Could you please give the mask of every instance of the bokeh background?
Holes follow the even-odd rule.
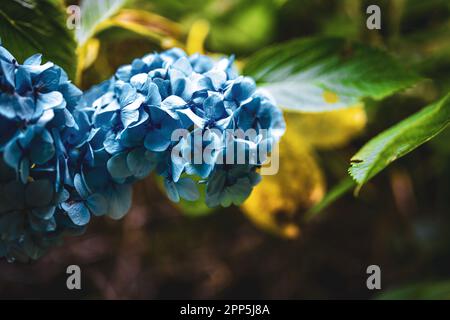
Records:
[[[450,90],[450,3],[446,0],[402,0],[380,1],[346,0],[155,0],[130,0],[115,14],[113,23],[105,23],[101,30],[82,47],[76,81],[83,90],[110,77],[119,66],[147,53],[177,46],[214,55],[236,55],[239,67],[243,65],[248,57],[269,45],[307,36],[340,36],[386,49],[428,79],[407,90],[378,102],[370,101],[344,111],[316,114],[285,113],[288,129],[282,149],[280,175],[265,179],[244,206],[210,210],[199,204],[174,204],[167,199],[157,179],[152,177],[135,185],[133,208],[123,220],[95,219],[83,236],[69,239],[36,262],[10,264],[0,260],[0,298],[72,298],[129,299],[196,298],[200,299],[235,298],[295,299],[314,298],[450,298],[450,129],[395,163],[365,186],[357,198],[348,193],[314,216],[309,210],[324,197],[327,191],[346,177],[350,158],[370,138],[440,97]],[[66,267],[72,264],[80,265],[82,272],[82,291],[69,291],[66,287]],[[367,30],[365,8],[370,4],[379,4],[382,14],[382,30]],[[366,286],[366,267],[372,264],[380,265],[382,273],[382,290],[369,291]],[[79,3],[67,0],[64,5]]]

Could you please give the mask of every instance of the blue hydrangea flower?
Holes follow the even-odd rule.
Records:
[[[42,64],[40,55],[34,55],[21,64],[4,48],[0,46],[0,255],[12,260],[38,257],[49,247],[59,242],[66,235],[82,233],[92,216],[107,215],[115,219],[123,217],[131,206],[131,186],[134,181],[144,178],[154,171],[163,178],[168,197],[176,202],[182,198],[193,201],[199,198],[199,183],[206,187],[206,203],[210,206],[241,204],[260,180],[258,169],[265,160],[257,151],[270,148],[284,134],[285,126],[282,114],[270,97],[258,89],[251,78],[239,76],[233,66],[233,57],[216,61],[202,55],[187,56],[181,49],[172,49],[159,54],[153,53],[119,68],[113,77],[83,94],[71,83],[63,70],[50,62]],[[235,132],[249,132],[255,133],[236,137]]]
[[[206,56],[197,54],[189,56],[182,50],[176,48],[160,53],[152,53],[119,68],[112,78],[86,93],[86,105],[94,109],[93,130],[102,130],[105,135],[104,148],[110,156],[106,167],[116,183],[126,184],[145,177],[152,171],[162,177],[169,198],[176,203],[181,198],[194,201],[199,195],[198,189],[199,183],[205,184],[207,204],[211,206],[239,204],[246,199],[259,180],[257,170],[264,161],[263,157],[250,155],[264,147],[270,152],[271,147],[284,133],[285,125],[282,113],[269,96],[257,88],[253,79],[238,75],[233,65],[233,57],[216,61]],[[230,153],[230,144],[246,154],[247,161],[239,165],[222,162]],[[228,132],[253,130],[255,136],[230,138]],[[180,136],[174,135],[178,129],[185,129],[187,134]],[[193,139],[198,133],[203,140]],[[202,162],[194,161],[199,154]],[[211,152],[203,154],[208,147]]]
[[[82,92],[68,80],[66,73],[59,67],[50,62],[41,64],[41,55],[34,55],[21,64],[4,48],[0,46],[0,197],[0,257],[4,256],[11,260],[18,259],[37,258],[50,246],[61,241],[64,235],[82,232],[88,220],[84,211],[74,204],[79,202],[89,208],[88,213],[101,214],[106,213],[106,201],[100,194],[102,189],[89,190],[80,188],[81,175],[90,167],[97,165],[105,166],[105,162],[97,158],[97,152],[104,139],[91,130],[91,111],[81,109],[77,106]]]

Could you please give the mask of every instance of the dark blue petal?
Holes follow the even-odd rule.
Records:
[[[100,194],[93,194],[86,199],[86,204],[90,210],[94,215],[99,216],[106,214],[108,209],[108,204],[106,198]]]
[[[62,209],[66,212],[73,223],[78,226],[83,226],[87,224],[90,220],[90,214],[88,209],[84,203],[82,202],[74,202],[70,203],[66,202],[62,204]]]
[[[128,154],[127,159],[127,164],[129,169],[134,176],[139,179],[144,178],[149,175],[152,170],[156,167],[157,161],[156,156],[143,148],[139,148],[132,151]]]
[[[195,201],[199,199],[200,194],[196,184],[192,179],[188,178],[181,178],[176,184],[177,189],[180,197],[186,200],[191,201]]]
[[[18,169],[20,161],[22,158],[22,151],[19,145],[17,140],[13,140],[4,148],[3,158],[6,164],[7,164],[12,168],[16,170]]]
[[[54,91],[57,91],[59,86],[61,73],[61,69],[54,66],[53,66],[49,68],[40,73],[35,84],[35,87],[37,87],[39,91],[39,92],[46,93]]]
[[[128,177],[132,175],[132,174],[128,167],[127,162],[127,152],[123,152],[118,154],[117,154],[110,158],[107,163],[107,167],[109,172],[113,178],[119,179],[123,179]]]
[[[13,87],[15,86],[15,71],[16,67],[13,63],[7,62],[3,60],[0,60],[0,68],[8,84]]]
[[[33,143],[31,144],[30,155],[30,160],[35,164],[41,165],[45,163],[51,159],[55,154],[55,147],[53,139],[49,132],[47,130],[43,130],[40,136],[34,139]]]
[[[170,137],[167,137],[166,131],[155,129],[151,130],[149,130],[145,138],[144,143],[145,148],[146,148],[151,151],[157,152],[161,152],[166,150],[169,146],[171,141],[170,142]]]
[[[26,186],[25,193],[25,201],[28,206],[35,208],[48,206],[53,198],[54,194],[54,190],[53,185],[49,180],[45,179],[46,180],[38,180],[31,182]]]
[[[54,216],[55,210],[56,209],[55,206],[47,206],[49,207],[37,208],[33,209],[33,214],[37,217],[41,219],[47,220]]]
[[[23,95],[32,90],[32,86],[30,73],[24,68],[20,66],[17,70],[16,74],[15,81],[16,92],[22,95]]]
[[[132,194],[132,190],[131,185],[126,184],[124,185],[113,185],[108,193],[109,197],[109,205],[107,215],[114,219],[119,219],[123,217],[127,213],[131,206]]]

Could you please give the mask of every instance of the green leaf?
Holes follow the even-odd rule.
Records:
[[[77,29],[76,36],[77,41],[79,46],[81,46],[90,38],[95,34],[99,25],[113,15],[125,4],[125,0],[105,0],[101,1],[95,0],[83,0],[80,5],[81,11],[81,25],[79,29]]]
[[[50,0],[32,0],[24,1],[2,0],[0,11],[0,36],[2,43],[16,58],[19,62],[23,62],[27,58],[36,53],[42,53],[45,60],[49,60],[62,67],[68,74],[71,79],[75,75],[76,63],[75,51],[76,45],[73,35],[66,25],[66,16],[65,11],[62,5]]]
[[[450,299],[450,281],[446,280],[447,281],[435,282],[427,282],[409,285],[389,290],[377,296],[376,299],[383,300],[446,300]]]
[[[417,75],[406,69],[387,53],[381,50],[339,38],[309,38],[296,40],[262,50],[250,58],[244,69],[244,73],[253,77],[264,88],[272,94],[280,106],[288,110],[312,112],[322,112],[344,108],[354,105],[363,98],[381,99],[397,91],[412,85],[419,79]]]
[[[450,122],[450,93],[445,98],[425,108],[380,134],[371,140],[352,157],[349,172],[360,188],[365,183],[395,160],[405,155],[431,139],[442,131]]]

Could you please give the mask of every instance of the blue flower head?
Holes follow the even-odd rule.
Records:
[[[163,178],[168,197],[176,203],[181,198],[193,201],[199,198],[198,184],[205,185],[206,203],[210,206],[241,204],[260,180],[258,170],[265,160],[256,151],[272,146],[284,133],[285,123],[281,112],[269,96],[257,88],[252,78],[239,76],[234,67],[232,57],[216,61],[206,56],[197,54],[190,56],[180,49],[175,48],[161,53],[152,53],[119,68],[112,78],[84,93],[71,83],[63,70],[50,62],[42,64],[40,55],[34,55],[21,64],[4,48],[0,47],[0,255],[12,259],[37,258],[49,247],[59,242],[65,235],[81,233],[93,216],[106,215],[115,219],[123,217],[131,206],[131,186],[134,181],[145,178],[153,171]]]
[[[211,206],[239,204],[245,200],[259,180],[257,170],[263,162],[262,157],[255,157],[250,161],[251,150],[260,150],[261,146],[269,147],[279,139],[284,132],[285,125],[282,113],[269,96],[257,88],[253,79],[238,75],[233,64],[233,57],[217,61],[206,56],[197,54],[189,56],[182,50],[176,48],[160,53],[152,53],[119,68],[113,77],[85,94],[94,110],[93,120],[94,130],[103,130],[105,137],[104,148],[109,155],[107,169],[117,184],[127,183],[143,178],[153,171],[162,177],[169,198],[177,202],[181,197],[192,201],[198,198],[198,183],[206,184],[207,204]],[[246,153],[247,162],[237,164],[222,162],[229,155],[230,145],[243,147],[238,149]],[[245,132],[252,129],[255,136],[232,138],[232,133],[239,130]],[[184,130],[185,134],[178,135],[177,130]],[[204,139],[194,141],[198,135]],[[200,155],[201,162],[194,161]]]
[[[0,46],[0,190],[0,256],[5,256],[12,260],[16,259],[37,258],[50,246],[60,241],[64,235],[82,232],[91,214],[104,214],[106,210],[106,200],[97,189],[88,189],[84,179],[86,170],[101,162],[98,154],[104,138],[91,129],[91,111],[79,108],[78,104],[82,92],[68,80],[67,74],[59,67],[50,62],[41,64],[41,55],[34,55],[21,64],[4,48]]]

